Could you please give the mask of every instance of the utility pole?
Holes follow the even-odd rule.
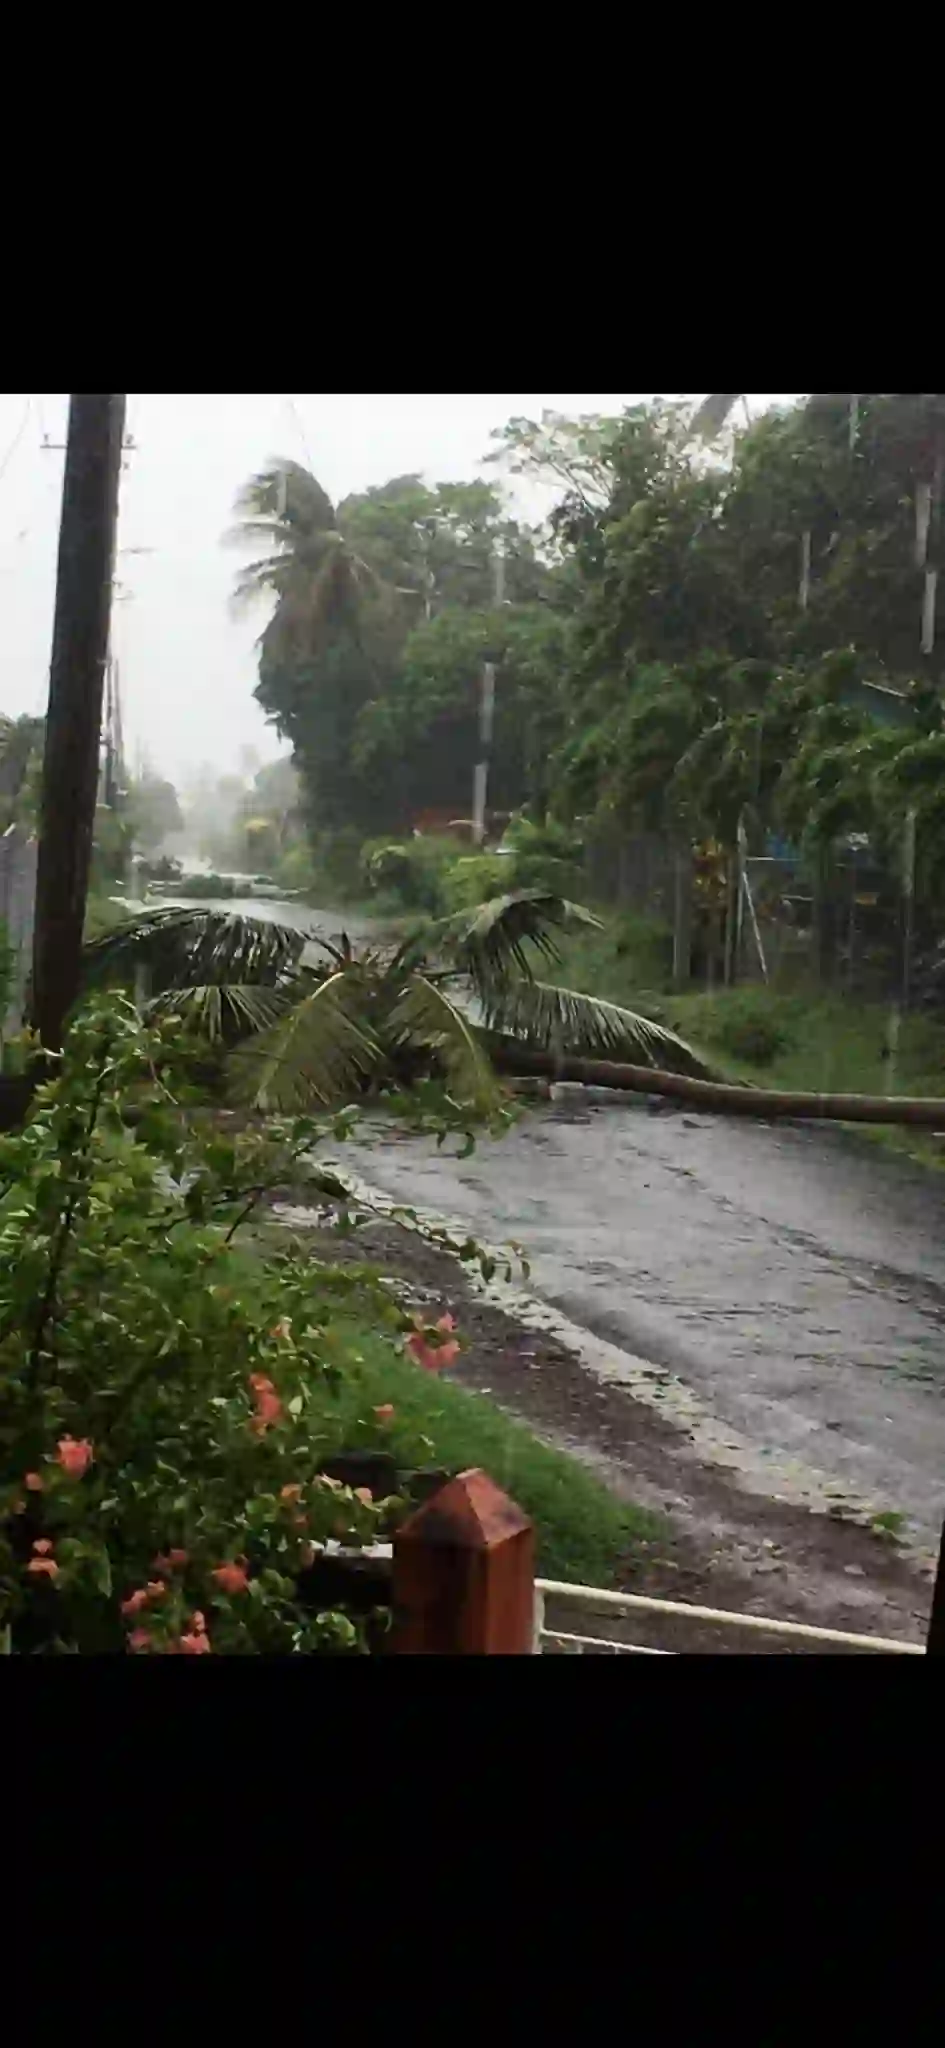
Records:
[[[479,757],[474,768],[472,817],[474,843],[481,847],[485,836],[487,785],[493,726],[495,691],[495,663],[488,660],[484,663],[481,685],[479,732]],[[493,559],[494,581],[494,604],[497,611],[504,604],[505,564],[503,556],[497,549]]]
[[[82,941],[99,774],[99,752],[113,582],[119,487],[126,400],[124,395],[73,394],[70,400],[65,459],[52,648],[43,769],[33,948],[33,1017],[44,1048],[61,1050],[64,1023],[79,991]]]

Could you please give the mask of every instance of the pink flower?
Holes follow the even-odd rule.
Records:
[[[27,1569],[31,1573],[45,1575],[54,1579],[59,1575],[59,1567],[54,1559],[42,1557],[33,1557],[29,1562]]]
[[[281,1418],[283,1411],[282,1403],[277,1394],[273,1382],[264,1375],[254,1373],[249,1376],[249,1384],[253,1391],[256,1413],[251,1420],[251,1427],[256,1434],[261,1436],[270,1425]]]
[[[436,1330],[445,1334],[448,1341],[433,1344],[428,1342],[424,1332],[424,1326],[419,1316],[414,1318],[417,1327],[406,1339],[405,1348],[419,1366],[428,1371],[438,1371],[450,1365],[459,1353],[460,1346],[457,1340],[448,1336],[456,1327],[452,1314],[444,1313],[434,1326]]]
[[[142,1626],[132,1631],[128,1638],[128,1646],[130,1650],[136,1652],[149,1648],[152,1640],[150,1632]]]
[[[58,1443],[57,1449],[59,1462],[70,1478],[82,1478],[93,1458],[92,1444],[88,1439],[76,1440],[67,1434]]]
[[[182,1654],[202,1654],[211,1652],[211,1646],[207,1634],[201,1630],[181,1636],[178,1647]]]
[[[232,1595],[245,1591],[248,1584],[248,1577],[245,1567],[240,1563],[228,1562],[214,1569],[210,1575],[225,1592]]]
[[[24,1480],[24,1484],[28,1492],[42,1492],[44,1489],[44,1482],[41,1474],[32,1470],[26,1474]]]
[[[256,1415],[250,1419],[250,1427],[255,1435],[261,1437],[273,1423],[281,1419],[282,1413],[282,1404],[275,1396],[264,1396]]]
[[[385,1423],[393,1418],[395,1411],[393,1404],[389,1403],[385,1403],[378,1406],[374,1407],[373,1412],[376,1419],[381,1423]]]
[[[367,1506],[373,1505],[373,1495],[370,1489],[365,1487],[354,1488],[354,1497]]]
[[[124,1617],[129,1618],[136,1616],[149,1602],[149,1593],[147,1588],[140,1588],[127,1597],[121,1604],[121,1612]]]
[[[164,1573],[168,1573],[176,1569],[183,1569],[189,1561],[189,1553],[185,1550],[177,1548],[172,1548],[165,1554],[159,1554],[152,1561],[153,1568]]]
[[[297,1502],[300,1498],[303,1490],[301,1484],[291,1483],[283,1486],[280,1490],[280,1498],[285,1501],[290,1502]]]
[[[53,1544],[51,1539],[37,1539],[33,1544],[33,1549],[39,1556],[45,1556],[51,1553],[53,1549]]]
[[[194,1612],[191,1618],[191,1629],[198,1633],[205,1633],[205,1618],[203,1612],[198,1610]]]

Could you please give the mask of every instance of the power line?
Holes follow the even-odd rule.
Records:
[[[0,464],[0,482],[21,440],[27,424],[31,410],[33,401],[32,396],[28,396],[22,420]]]
[[[287,403],[294,419],[309,470],[314,474],[314,466],[301,418],[293,396],[286,394]]]

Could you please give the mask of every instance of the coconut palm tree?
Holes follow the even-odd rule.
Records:
[[[586,1055],[706,1078],[711,1071],[676,1033],[619,1006],[537,979],[533,961],[558,962],[556,932],[600,923],[591,912],[558,896],[535,890],[510,894],[418,929],[397,946],[354,949],[344,934],[337,943],[272,922],[210,909],[158,909],[114,928],[85,948],[86,985],[135,978],[146,968],[152,990],[150,1010],[177,1016],[217,1044],[230,1048],[229,1071],[233,1098],[265,1111],[289,1111],[311,1103],[334,1104],[360,1093],[436,1074],[462,1106],[485,1115],[498,1104],[498,1091],[489,1047],[502,1047],[504,1068],[514,1065],[516,1047],[531,1047],[562,1057]],[[326,958],[313,966],[303,957],[312,942]]]
[[[275,610],[260,639],[263,650],[272,656],[310,655],[318,650],[330,629],[342,620],[356,631],[367,598],[389,604],[395,593],[344,536],[331,501],[312,473],[292,460],[274,457],[267,468],[252,477],[236,499],[238,522],[225,537],[230,544],[265,549],[238,572],[232,603],[238,610],[267,598],[275,598]]]

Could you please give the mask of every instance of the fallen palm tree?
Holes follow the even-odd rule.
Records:
[[[147,971],[154,994],[150,1007],[189,1020],[211,1042],[231,1045],[235,1093],[259,1109],[279,1111],[351,1098],[352,1093],[427,1072],[432,1062],[460,1100],[486,1113],[497,1101],[495,1075],[548,1078],[674,1099],[719,1114],[945,1127],[945,1100],[783,1092],[721,1081],[697,1050],[664,1025],[596,997],[536,980],[527,949],[556,963],[555,931],[599,923],[591,912],[549,892],[524,890],[413,932],[398,948],[353,948],[308,935],[328,957],[325,967],[308,969],[302,960],[307,934],[276,922],[208,908],[165,908],[140,914],[85,948],[85,968],[89,982]],[[480,1024],[460,1000],[463,991],[475,1000]]]
[[[454,1101],[485,1117],[501,1108],[501,1091],[486,1051],[487,1033],[505,1034],[530,1047],[565,1047],[570,1055],[641,1061],[696,1077],[712,1075],[702,1056],[667,1027],[610,1002],[535,979],[533,961],[559,962],[556,933],[600,924],[594,914],[551,891],[531,890],[512,893],[414,930],[396,947],[379,943],[353,948],[343,934],[336,942],[264,919],[211,908],[163,908],[139,914],[85,947],[84,968],[88,985],[115,980],[150,986],[149,1009],[189,1024],[209,1044],[228,1049],[229,1082],[234,1099],[265,1112],[295,1111],[313,1103],[334,1104],[434,1075],[445,1083]],[[326,959],[310,965],[306,941]]]
[[[878,1097],[855,1094],[831,1094],[762,1089],[747,1085],[717,1082],[643,1066],[550,1053],[514,1040],[489,1039],[489,1052],[496,1070],[519,1077],[545,1077],[554,1082],[568,1082],[673,1099],[719,1114],[747,1116],[767,1120],[778,1118],[811,1119],[916,1126],[945,1130],[945,1099],[916,1097]]]

